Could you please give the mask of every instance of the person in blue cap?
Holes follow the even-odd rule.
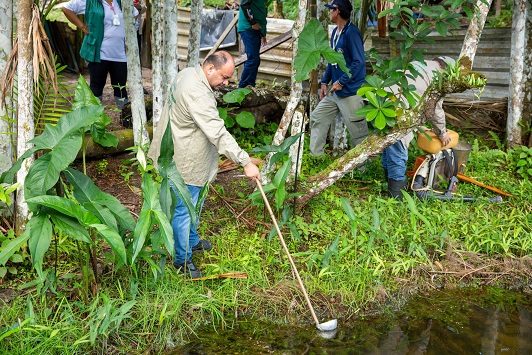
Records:
[[[324,155],[324,148],[330,127],[339,112],[342,116],[350,136],[350,146],[353,147],[360,143],[368,134],[368,129],[365,117],[355,115],[356,110],[363,106],[363,99],[355,94],[365,81],[366,73],[366,63],[364,53],[364,47],[362,35],[358,28],[349,19],[353,8],[349,0],[334,0],[329,4],[324,4],[330,10],[330,21],[338,26],[333,30],[330,45],[336,51],[342,53],[351,76],[346,73],[336,64],[329,63],[322,79],[319,96],[321,100],[310,116],[310,153],[314,156]],[[332,84],[329,91],[329,83]]]

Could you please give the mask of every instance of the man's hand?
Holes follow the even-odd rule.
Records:
[[[252,162],[249,162],[248,164],[244,166],[244,172],[247,178],[254,179],[261,180],[259,168]]]
[[[256,23],[250,27],[255,30],[260,30],[261,28],[261,26],[257,23]]]
[[[447,146],[451,141],[451,138],[449,133],[447,131],[440,139],[442,143],[443,146]]]
[[[331,93],[337,91],[342,90],[342,85],[340,85],[338,81],[335,81],[332,86],[330,91]]]
[[[327,84],[321,84],[321,86],[319,96],[320,100],[322,100],[327,94]]]
[[[267,42],[266,37],[262,37],[261,40],[261,46],[265,46]]]

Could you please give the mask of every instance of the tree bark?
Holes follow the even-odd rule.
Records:
[[[145,128],[146,118],[144,95],[143,90],[142,75],[137,36],[137,32],[135,28],[135,20],[133,14],[133,1],[125,1],[122,3],[124,24],[126,39],[126,53],[128,60],[127,71],[128,69],[128,78],[129,94],[131,105],[131,109],[133,125],[134,141],[134,145],[143,145],[149,142],[148,134]]]
[[[31,147],[30,140],[34,138],[33,97],[32,38],[29,36],[32,16],[32,12],[33,0],[21,0],[18,5],[17,24],[18,60],[17,74],[18,82],[17,135],[17,157],[19,157]],[[21,183],[17,190],[15,230],[19,234],[25,230],[26,223],[29,217],[29,210],[24,198],[24,181],[34,160],[32,156],[25,160],[17,174],[17,181]]]
[[[274,0],[273,3],[273,9],[274,13],[273,14],[273,18],[284,19],[283,10],[283,5],[281,0]]]
[[[188,49],[187,62],[189,67],[195,66],[199,63],[200,45],[201,30],[202,28],[201,24],[202,20],[203,0],[191,1],[190,26]]]
[[[13,1],[8,1],[0,3],[0,78],[6,67],[8,59],[13,47],[12,37],[13,31]],[[5,107],[0,104],[0,174],[11,167],[13,163],[13,147],[11,141],[11,133],[13,130],[9,120],[5,118],[10,116],[10,101],[6,101]]]
[[[173,0],[165,0],[163,18],[165,19],[164,36],[164,74],[163,79],[166,84],[163,93],[164,97],[175,80],[179,71],[178,52],[178,15],[177,2]]]
[[[473,20],[471,21],[465,36],[461,52],[459,58],[469,58],[471,63],[470,67],[473,68],[474,59],[477,48],[490,6],[491,6],[492,0],[478,0],[475,9],[475,14]]]
[[[512,22],[512,35],[510,65],[509,101],[508,105],[507,134],[507,144],[509,148],[514,147],[523,143],[522,130],[520,123],[530,121],[530,114],[532,114],[530,94],[532,94],[530,81],[532,80],[532,57],[530,32],[532,29],[526,27],[532,27],[532,12],[530,1],[524,0],[514,0],[514,8]],[[528,103],[525,106],[525,99]]]
[[[302,98],[302,83],[295,80],[295,71],[292,66],[291,85],[291,91],[290,98],[278,128],[274,136],[272,144],[275,145],[279,145],[285,140],[286,133],[292,121],[293,116]],[[292,35],[293,41],[292,48],[293,58],[294,60],[297,53],[299,36],[306,22],[307,15],[306,0],[299,0],[298,5],[298,15],[292,29]],[[265,159],[261,172],[261,175],[263,184],[269,183],[270,179],[270,174],[273,170],[274,167],[270,166],[270,161],[273,154],[268,154]],[[300,166],[301,162],[296,160],[292,160],[294,165],[296,164]]]
[[[163,107],[164,88],[163,90],[163,64],[164,60],[163,39],[163,32],[164,28],[163,11],[164,10],[163,3],[164,0],[156,0],[151,2],[152,10],[152,17],[151,21],[152,25],[152,84],[153,106],[153,126],[155,127],[160,118]]]

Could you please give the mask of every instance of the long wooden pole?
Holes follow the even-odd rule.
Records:
[[[298,282],[306,300],[314,320],[318,329],[319,329],[319,322],[317,318],[314,310],[309,298],[307,292],[301,279],[295,264],[288,249],[284,240],[273,212],[259,180],[255,180],[267,208],[274,224],[281,243],[286,254],[289,260],[293,270],[297,278]]]

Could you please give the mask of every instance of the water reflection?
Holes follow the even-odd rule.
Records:
[[[532,354],[532,300],[521,294],[504,292],[499,294],[503,299],[494,300],[477,290],[453,290],[419,297],[408,303],[399,314],[367,318],[344,324],[340,323],[337,331],[332,339],[321,337],[314,327],[301,328],[260,323],[249,321],[241,321],[231,330],[214,332],[212,326],[198,331],[198,338],[186,345],[172,352],[172,354],[484,354]]]

